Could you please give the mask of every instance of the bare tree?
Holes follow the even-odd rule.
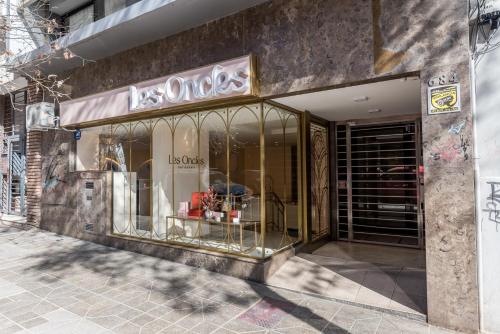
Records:
[[[64,84],[68,78],[54,73],[47,73],[46,66],[57,60],[68,61],[75,58],[84,66],[87,61],[72,52],[69,48],[60,46],[60,38],[68,32],[70,27],[66,26],[61,18],[49,12],[49,5],[47,0],[0,0],[0,4],[3,9],[0,25],[0,83],[5,93],[9,92],[15,88],[11,82],[14,77],[24,77],[35,86],[37,91],[42,91],[45,97],[49,97],[57,102],[63,99],[69,98],[69,94],[64,88]]]

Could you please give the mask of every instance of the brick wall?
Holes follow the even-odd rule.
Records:
[[[42,131],[27,131],[26,146],[26,176],[27,180],[26,189],[26,198],[27,220],[28,223],[36,225],[40,225],[41,215],[41,204],[42,186],[41,182],[42,178],[42,156],[41,152],[42,148]],[[42,91],[36,91],[34,84],[30,83],[28,87],[27,103],[30,104],[40,102],[42,101]]]
[[[10,96],[8,95],[5,96],[2,104],[4,108],[4,114],[2,122],[3,126],[4,134],[9,134],[12,130],[12,116],[13,110]]]

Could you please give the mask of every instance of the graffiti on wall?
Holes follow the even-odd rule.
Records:
[[[47,171],[45,175],[43,189],[47,192],[51,192],[56,189],[60,182],[64,182],[64,174],[61,170],[62,162],[62,157],[58,155],[51,157]]]
[[[460,134],[464,128],[466,124],[466,120],[465,119],[455,124],[452,124],[449,129],[448,132],[455,135],[460,135]]]
[[[46,168],[44,168],[43,179],[43,192],[44,194],[43,199],[44,203],[57,204],[65,204],[66,198],[64,195],[66,182],[65,178],[68,171],[68,165],[67,154],[68,148],[66,143],[61,143],[56,154],[48,157],[48,163]]]
[[[490,187],[487,187],[487,193],[485,209],[482,211],[485,212],[487,217],[487,220],[495,224],[496,230],[498,232],[500,221],[500,182],[495,182],[491,181],[485,183]]]
[[[448,162],[449,163],[469,160],[470,156],[470,140],[464,132],[464,130],[467,124],[467,118],[451,125],[448,130],[447,136],[440,136],[429,142],[424,142],[424,147],[429,153],[429,157],[428,155],[429,162],[438,161]]]

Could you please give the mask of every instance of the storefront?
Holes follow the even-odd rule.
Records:
[[[206,249],[263,259],[302,240],[303,212],[302,208],[301,114],[264,102],[234,104],[233,100],[242,97],[239,93],[253,95],[252,57],[243,57],[238,59],[159,79],[153,83],[139,84],[102,95],[66,102],[61,105],[61,119],[64,126],[71,126],[79,130],[75,158],[75,171],[109,173],[112,180],[106,192],[112,199],[111,230],[105,232],[115,236],[132,237],[146,242],[152,241]],[[211,97],[212,102],[221,95],[235,95],[218,106],[210,108],[202,107],[206,97]],[[185,107],[185,111],[169,111],[169,104]],[[156,114],[160,108],[163,115],[154,117],[140,109],[145,109]],[[189,102],[203,100],[195,106]],[[134,121],[126,121],[129,115],[134,117]],[[93,126],[84,127],[90,120]]]
[[[473,123],[467,29],[467,4],[427,2],[394,6],[388,1],[354,1],[335,3],[328,1],[271,1],[193,28],[179,31],[144,44],[137,43],[112,52],[101,34],[88,42],[102,50],[103,56],[84,66],[60,69],[61,77],[67,74],[71,100],[60,103],[60,124],[69,130],[79,129],[81,137],[66,131],[29,131],[27,141],[27,220],[46,230],[239,277],[263,281],[294,254],[297,243],[313,249],[316,241],[388,244],[393,253],[424,253],[423,291],[413,295],[406,291],[382,289],[382,295],[398,296],[412,304],[424,296],[427,320],[436,325],[472,332],[477,327],[476,224],[474,218],[474,182]],[[428,91],[440,82],[460,86],[461,112],[437,114],[428,111]],[[324,287],[320,272],[300,284]],[[50,102],[34,90],[27,103]],[[398,29],[402,16],[410,29]],[[328,255],[338,254],[334,247]]]

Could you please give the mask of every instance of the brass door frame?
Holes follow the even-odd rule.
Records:
[[[307,199],[307,203],[304,204],[304,210],[307,214],[305,222],[307,226],[304,240],[306,243],[323,239],[331,239],[333,230],[332,219],[332,201],[331,191],[332,187],[331,166],[331,133],[330,122],[317,116],[313,115],[308,111],[305,111],[303,124],[305,128],[304,137],[305,153],[302,158],[304,159],[306,166],[304,170],[303,180],[307,181],[303,188],[306,194]],[[311,154],[312,150],[311,133],[311,127],[312,123],[325,128],[327,137],[326,140],[327,150],[327,175],[328,198],[327,202],[328,210],[328,216],[327,220],[329,229],[329,234],[313,239],[312,190],[312,163]]]

